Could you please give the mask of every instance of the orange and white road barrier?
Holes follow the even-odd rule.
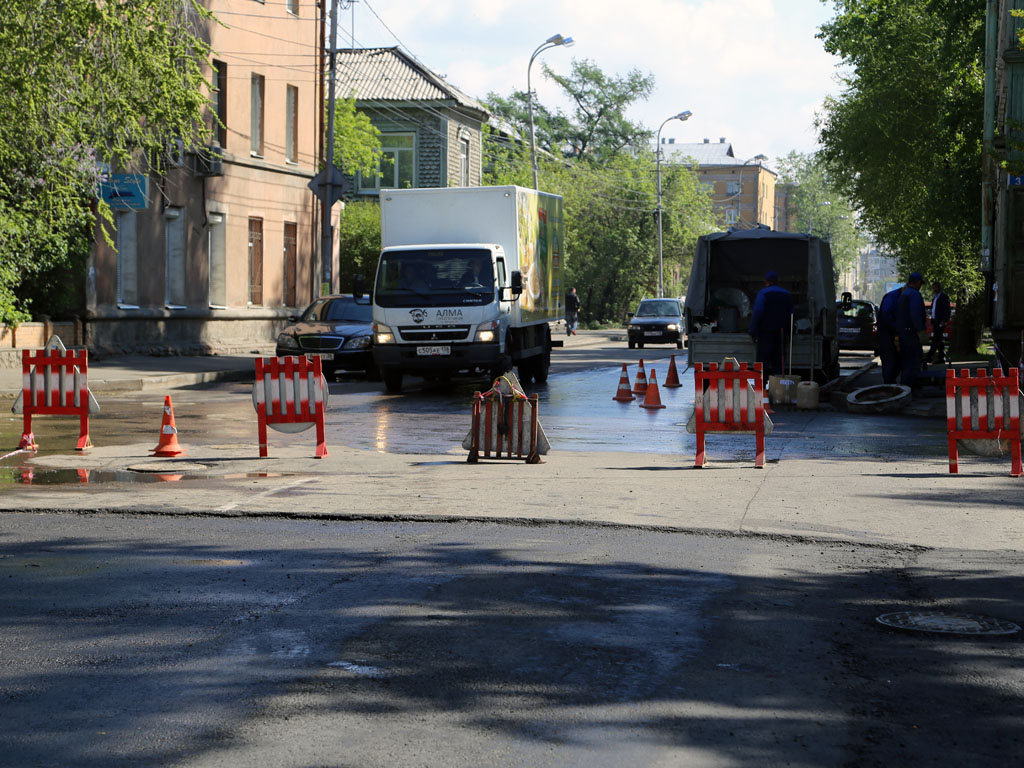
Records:
[[[648,409],[659,409],[667,407],[662,404],[656,376],[656,370],[652,368],[650,379],[643,402],[639,406]]]
[[[181,455],[187,452],[180,445],[177,438],[177,432],[171,397],[167,394],[164,401],[163,414],[158,444],[152,451],[151,455],[161,457],[171,457]]]
[[[949,459],[949,473],[958,474],[958,441],[966,439],[977,440],[994,440],[999,453],[1004,440],[1008,442],[1011,455],[1011,476],[1019,477],[1023,475],[1021,447],[1019,371],[1015,367],[1006,374],[999,368],[990,373],[980,368],[972,378],[968,369],[961,369],[958,376],[955,370],[947,370],[946,385],[947,424]]]
[[[19,445],[19,449],[38,450],[32,430],[32,417],[39,415],[67,415],[78,416],[80,421],[80,435],[75,448],[80,451],[92,447],[89,435],[88,421],[90,413],[98,413],[99,407],[87,386],[88,360],[88,350],[68,351],[57,336],[52,336],[44,349],[36,352],[24,350],[22,354],[23,370],[23,388],[11,411],[23,414],[23,432]]]
[[[638,365],[638,373],[632,391],[634,394],[641,395],[645,394],[648,384],[645,371],[643,359],[640,359]]]
[[[491,390],[484,393],[475,392],[473,398],[471,430],[463,446],[469,445],[467,463],[478,463],[479,459],[518,459],[530,464],[544,463],[539,454],[547,452],[548,445],[539,424],[537,395],[526,396],[511,372],[495,380]]]
[[[253,392],[253,403],[258,415],[259,455],[265,458],[268,454],[267,426],[283,432],[299,432],[315,426],[317,443],[315,457],[324,459],[328,454],[325,441],[325,412],[327,396],[327,384],[322,372],[322,363],[320,357],[298,356],[289,356],[274,358],[256,358],[255,363],[255,378]]]
[[[682,386],[679,378],[674,355],[671,355],[670,362],[664,383],[661,385],[667,388],[678,388]]]
[[[635,399],[632,393],[632,388],[630,383],[626,364],[623,363],[620,378],[616,395],[612,399],[621,402],[631,402]]]
[[[696,468],[706,467],[705,437],[708,432],[754,433],[756,449],[755,467],[763,469],[765,462],[765,435],[771,433],[772,425],[765,412],[762,367],[761,363],[754,363],[752,369],[745,363],[738,363],[733,360],[726,360],[721,367],[716,363],[711,363],[706,371],[703,364],[696,364],[694,368],[695,382],[695,407],[694,414],[687,428],[696,434]]]

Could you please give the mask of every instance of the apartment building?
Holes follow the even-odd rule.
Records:
[[[762,164],[767,158],[761,154],[748,159],[736,158],[732,144],[721,138],[716,142],[706,139],[699,143],[678,143],[673,139],[663,139],[661,148],[663,161],[689,164],[694,166],[699,179],[711,198],[715,215],[721,228],[751,229],[760,224],[775,229],[775,190],[776,174]]]
[[[112,173],[103,195],[116,211],[115,249],[97,235],[87,276],[86,343],[94,350],[116,352],[243,352],[272,349],[274,337],[289,315],[310,301],[317,291],[319,205],[307,185],[317,171],[323,98],[319,75],[322,26],[317,0],[202,0],[220,21],[204,27],[214,53],[207,64],[211,104],[207,117],[214,139],[208,146],[190,147],[174,141],[167,149],[165,174]]]

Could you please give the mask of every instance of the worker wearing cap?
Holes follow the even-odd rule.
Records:
[[[919,290],[923,282],[923,276],[918,272],[912,272],[897,303],[896,320],[902,368],[900,384],[913,388],[917,385],[922,363],[923,353],[922,337],[926,330],[924,302]]]
[[[755,339],[756,349],[755,355],[757,361],[763,363],[763,377],[783,373],[783,357],[785,344],[789,337],[794,311],[794,304],[791,294],[785,289],[778,285],[778,274],[774,271],[769,271],[765,276],[765,287],[760,290],[755,300],[750,322],[749,333]]]
[[[901,362],[898,341],[898,330],[896,324],[896,312],[900,296],[904,290],[904,286],[900,286],[884,295],[878,309],[877,334],[876,339],[882,370],[883,382],[887,384],[895,384],[899,377],[901,369]]]

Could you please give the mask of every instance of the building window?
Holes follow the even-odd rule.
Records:
[[[181,308],[186,305],[185,218],[183,209],[179,207],[169,207],[164,211],[165,231],[165,302],[168,308]]]
[[[292,222],[284,222],[284,245],[283,249],[284,263],[284,304],[288,307],[293,307],[297,305],[297,224]]]
[[[364,191],[376,191],[386,188],[411,188],[415,186],[415,134],[411,133],[401,134],[382,134],[380,138],[382,151],[378,174],[369,177],[360,176],[360,189]]]
[[[259,218],[250,218],[248,222],[248,240],[249,304],[258,306],[263,304],[263,220]]]
[[[726,190],[727,194],[732,195],[738,194],[740,191],[740,181],[728,181],[727,184],[727,188]]]
[[[298,111],[298,87],[289,84],[286,89],[286,138],[285,143],[286,157],[286,161],[292,163],[297,163],[297,133]]]
[[[217,124],[213,126],[215,136],[218,143],[222,148],[226,148],[227,130],[227,65],[223,62],[215,60],[211,63],[213,67],[211,83],[211,109],[217,120]]]
[[[738,210],[734,208],[730,208],[725,211],[725,220],[727,225],[733,225],[737,223],[738,217]]]
[[[264,153],[264,92],[265,80],[264,76],[253,73],[251,77],[251,124],[250,128],[251,142],[250,150],[252,156],[263,157]]]
[[[137,243],[136,234],[136,225],[137,219],[135,210],[120,211],[116,218],[117,230],[116,246],[117,250],[117,301],[120,308],[138,308]]]
[[[465,187],[470,186],[470,142],[469,138],[460,138],[460,186]]]
[[[298,17],[299,13],[299,0],[287,0],[286,4],[286,8],[287,12]]]
[[[226,233],[225,218],[223,214],[211,212],[208,216],[208,237],[207,241],[209,266],[209,303],[210,307],[227,308],[226,261]]]

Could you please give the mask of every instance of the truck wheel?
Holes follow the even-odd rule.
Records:
[[[639,342],[638,340],[637,345],[637,346],[639,349],[643,349],[644,347],[644,342]]]
[[[535,376],[536,367],[533,358],[525,361],[521,361],[517,366],[518,376],[521,384],[525,385],[530,383]]]
[[[390,394],[401,394],[403,374],[400,372],[387,371],[382,373],[383,379],[386,391]]]
[[[533,378],[535,383],[542,384],[547,381],[550,367],[550,352],[546,352],[539,357],[535,358],[533,369]]]
[[[628,348],[630,349],[634,349],[635,347],[635,343],[633,340],[629,340],[628,343]]]

